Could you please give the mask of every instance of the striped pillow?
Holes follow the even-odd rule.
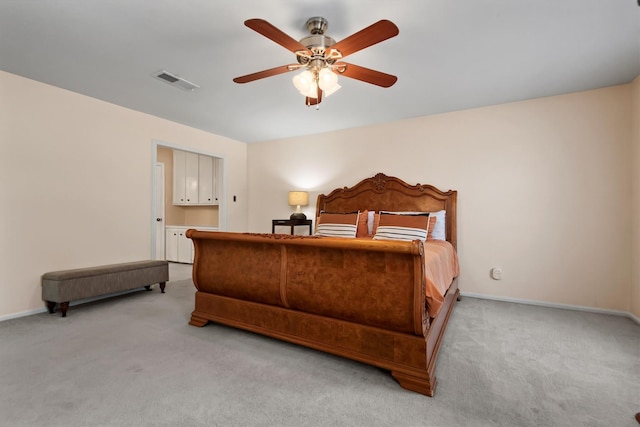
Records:
[[[445,211],[443,210],[438,212],[427,212],[405,211],[381,211],[381,213],[389,214],[402,215],[429,215],[429,222],[428,227],[427,240],[446,240],[444,230],[444,215]],[[376,214],[376,221],[379,222],[379,214]],[[377,228],[377,222],[374,229]],[[436,223],[439,226],[436,229]],[[436,237],[436,233],[440,233]]]
[[[317,222],[316,236],[332,237],[355,238],[356,236],[358,222],[359,212],[343,214],[341,213],[331,213],[321,212]]]
[[[429,213],[413,215],[399,215],[384,213],[380,213],[380,221],[373,238],[375,240],[401,240],[408,241],[417,240],[426,241],[427,233],[430,223]]]

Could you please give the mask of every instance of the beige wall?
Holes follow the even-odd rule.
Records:
[[[640,77],[636,77],[631,86],[632,98],[632,144],[633,148],[632,152],[633,190],[632,196],[633,206],[632,212],[633,223],[632,236],[633,240],[632,263],[631,306],[631,311],[636,317],[640,318]]]
[[[0,318],[43,308],[39,276],[50,271],[151,258],[151,209],[153,140],[174,144],[189,150],[212,152],[224,157],[227,189],[227,229],[236,231],[247,230],[246,144],[228,139],[0,71],[0,236]],[[230,201],[233,195],[238,195],[237,203]]]
[[[412,183],[421,182],[459,190],[459,251],[462,270],[460,285],[465,292],[627,311],[640,315],[640,78],[629,85],[426,117],[357,129],[251,145],[244,144],[0,71],[0,235],[0,319],[44,307],[40,297],[40,275],[47,271],[150,258],[151,250],[152,139],[185,149],[215,153],[225,158],[227,225],[228,230],[270,232],[271,218],[288,218],[287,190],[308,189],[313,203],[304,209],[311,218],[317,194],[359,181],[380,171]],[[503,281],[490,280],[489,269],[498,264],[504,269]]]
[[[256,232],[268,232],[271,218],[286,218],[291,210],[286,201],[288,189],[308,189],[312,199],[335,188],[353,184],[378,172],[399,177],[410,183],[432,184],[442,189],[458,189],[459,222],[458,243],[461,267],[460,286],[464,292],[625,311],[630,311],[631,254],[631,93],[629,84],[610,88],[457,112],[319,135],[248,145],[248,161],[250,201],[249,229]],[[493,281],[488,274],[493,266],[502,266],[505,279]],[[314,205],[304,209],[308,216],[313,216]]]

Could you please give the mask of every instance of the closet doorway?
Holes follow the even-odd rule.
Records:
[[[165,259],[170,261],[188,263],[193,261],[192,242],[185,237],[185,233],[188,228],[193,228],[210,231],[224,231],[226,227],[226,173],[224,156],[158,141],[152,141],[152,184],[151,253],[152,259]],[[193,176],[193,162],[190,163],[187,179],[179,179],[185,172],[181,166],[180,160],[185,154],[188,159],[198,158],[194,167],[205,172],[196,175],[207,184],[210,180],[212,185],[204,185],[200,188],[199,182],[195,180],[199,199],[195,204],[190,196],[184,203],[180,201],[179,188],[187,182],[194,182],[188,178]],[[211,189],[215,189],[213,199],[206,193]],[[178,242],[173,238],[175,233],[178,237]],[[216,181],[211,181],[215,177]]]

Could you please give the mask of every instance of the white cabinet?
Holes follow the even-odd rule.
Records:
[[[173,150],[174,168],[174,188],[173,205],[218,205],[219,201],[221,186],[221,174],[220,159],[208,156],[183,151]]]
[[[194,248],[192,240],[186,237],[186,230],[182,229],[183,230],[179,230],[178,241],[178,262],[185,263],[193,263],[194,259]]]
[[[213,158],[213,178],[214,182],[213,186],[214,190],[214,200],[215,204],[222,204],[222,175],[223,177],[222,170],[222,159],[218,158]]]
[[[194,153],[187,152],[185,157],[185,163],[186,167],[185,174],[185,184],[186,204],[190,205],[193,204],[199,204],[198,195],[199,178],[198,174],[199,160],[200,156]]]
[[[194,153],[174,150],[173,155],[173,169],[174,181],[173,204],[178,205],[198,205],[198,177],[199,155]]]
[[[173,205],[181,205],[186,203],[186,152],[174,150],[173,153]]]
[[[214,178],[215,174],[214,171],[215,167],[214,162],[214,158],[200,155],[199,158],[199,164],[198,175],[199,179],[198,186],[198,199],[201,204],[213,204],[216,202],[215,195]]]
[[[166,227],[165,230],[165,258],[167,261],[178,262],[178,230],[174,228]]]
[[[193,242],[186,237],[186,230],[190,227],[166,227],[165,232],[165,257],[167,261],[183,263],[192,263],[194,254],[193,246]]]
[[[184,226],[167,226],[165,229],[165,258],[167,261],[183,263],[193,263],[195,254],[192,240],[186,237],[186,231],[191,228],[192,228],[204,231],[218,231],[218,227],[206,227]]]

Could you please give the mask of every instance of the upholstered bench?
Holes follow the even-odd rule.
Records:
[[[45,273],[42,277],[42,298],[46,302],[50,313],[54,313],[56,304],[59,303],[62,317],[66,317],[70,301],[99,296],[144,287],[150,291],[152,284],[159,283],[161,291],[164,294],[165,285],[169,278],[168,262],[160,260],[148,260],[116,264],[87,268],[51,272]]]

